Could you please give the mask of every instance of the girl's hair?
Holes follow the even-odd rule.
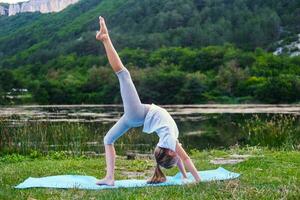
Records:
[[[160,168],[160,166],[165,168],[167,169],[171,168],[177,164],[178,158],[176,155],[171,155],[168,153],[172,150],[166,148],[158,147],[155,148],[154,154],[156,161],[157,164],[155,169],[154,174],[150,180],[146,183],[154,184],[157,183],[161,183],[166,181],[166,177],[163,173]]]

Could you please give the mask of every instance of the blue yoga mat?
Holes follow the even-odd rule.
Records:
[[[115,181],[115,186],[104,186],[106,185],[101,186],[95,185],[98,179],[94,177],[90,176],[72,175],[67,175],[51,176],[39,178],[33,178],[31,177],[27,179],[22,183],[16,186],[15,188],[20,189],[41,187],[44,188],[59,188],[66,189],[70,188],[85,189],[92,189],[96,190],[118,188],[144,187],[151,186],[161,186],[178,185],[182,185],[190,183],[194,180],[191,174],[188,172],[188,180],[182,181],[180,172],[174,176],[168,176],[166,183],[154,184],[147,184],[145,180],[129,179],[131,180],[119,180]],[[231,172],[221,167],[217,168],[219,169],[203,171],[198,172],[201,178],[201,181],[204,182],[220,180],[225,180],[238,178],[241,174]]]

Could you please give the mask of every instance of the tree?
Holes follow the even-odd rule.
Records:
[[[205,102],[206,98],[202,94],[208,90],[208,88],[207,77],[199,72],[194,73],[186,74],[183,86],[177,94],[176,97],[176,103],[181,104],[192,104],[201,103]]]
[[[221,67],[216,78],[216,81],[218,85],[218,89],[224,94],[230,96],[238,96],[239,94],[239,88],[242,82],[246,80],[248,76],[247,72],[238,66],[237,60],[233,60],[227,63],[226,63],[225,67]]]

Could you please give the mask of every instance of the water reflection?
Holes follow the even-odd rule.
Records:
[[[102,139],[111,126],[121,117],[123,110],[122,105],[72,105],[52,106],[25,106],[3,107],[0,108],[1,129],[0,152],[14,152],[16,151],[25,153],[34,149],[41,151],[59,150],[78,152],[90,152],[103,153]],[[294,115],[298,117],[300,110],[300,105],[166,105],[162,107],[167,109],[174,118],[178,125],[180,133],[180,140],[187,149],[200,149],[216,147],[221,148],[237,144],[243,144],[245,139],[239,126],[238,125],[255,114],[265,117],[280,114]],[[144,152],[152,151],[158,140],[155,134],[146,134],[142,133],[141,128],[131,130],[115,144],[118,151],[123,153],[129,150],[138,150]]]

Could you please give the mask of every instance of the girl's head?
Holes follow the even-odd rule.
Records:
[[[167,169],[171,168],[177,164],[178,158],[176,152],[173,151],[169,149],[160,147],[156,147],[154,153],[155,159],[158,165]]]
[[[169,149],[160,147],[156,147],[155,151],[154,152],[154,156],[157,164],[155,170],[153,177],[147,182],[152,184],[164,182],[166,181],[166,178],[162,171],[161,172],[160,166],[164,168],[169,169],[173,167],[177,164],[178,160],[178,156],[177,156],[176,152],[173,151]]]

